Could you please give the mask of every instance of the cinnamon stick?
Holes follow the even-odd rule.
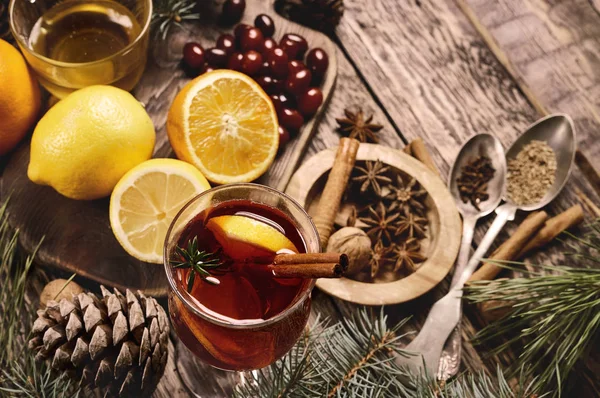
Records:
[[[410,142],[410,151],[413,156],[424,164],[436,174],[441,177],[441,173],[436,166],[425,144],[421,138],[417,138]]]
[[[532,236],[541,229],[548,217],[547,213],[543,211],[539,211],[531,214],[526,218],[512,235],[491,254],[490,258],[494,260],[512,260],[521,250]],[[470,277],[469,282],[480,280],[491,280],[499,273],[502,268],[492,263],[485,263]]]
[[[344,272],[347,269],[349,260],[347,254],[333,253],[302,253],[298,254],[279,254],[274,257],[272,264],[281,266],[282,265],[306,264],[325,263],[331,263],[340,264]]]
[[[412,156],[411,144],[409,143],[403,148],[403,152],[410,156]]]
[[[584,218],[583,210],[581,205],[577,204],[554,217],[547,220],[544,225],[537,233],[520,251],[514,258],[515,260],[521,258],[532,250],[539,248],[551,241],[562,232],[582,222]]]
[[[312,263],[310,264],[295,264],[277,265],[273,264],[267,265],[267,269],[272,272],[273,272],[274,276],[282,278],[338,278],[342,276],[344,271],[340,263]]]
[[[600,174],[585,155],[579,150],[577,150],[575,156],[575,162],[586,178],[589,182],[591,186],[595,189],[598,195],[600,195]]]
[[[596,217],[600,217],[600,208],[594,204],[592,200],[580,190],[581,189],[576,188],[576,193],[579,198],[593,215]]]
[[[352,170],[354,166],[358,149],[360,144],[358,140],[343,137],[340,141],[335,160],[320,200],[319,205],[313,218],[316,227],[320,237],[321,247],[325,248],[332,232],[335,218],[337,213]]]

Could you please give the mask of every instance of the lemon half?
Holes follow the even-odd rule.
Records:
[[[208,181],[195,167],[185,162],[173,159],[153,159],[142,163],[129,171],[117,184],[111,196],[109,209],[111,227],[115,236],[125,250],[134,257],[140,260],[152,263],[162,263],[163,257],[163,247],[168,227],[178,212],[187,202],[200,193],[210,188]]]

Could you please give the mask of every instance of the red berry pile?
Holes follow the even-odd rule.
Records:
[[[205,50],[199,43],[191,42],[186,44],[183,51],[183,61],[188,70],[194,76],[218,69],[226,68],[241,72],[253,78],[270,96],[278,115],[280,139],[280,148],[284,146],[299,130],[306,120],[314,115],[323,101],[323,93],[319,87],[326,73],[329,62],[327,53],[322,48],[314,48],[309,51],[306,39],[298,34],[286,33],[278,43],[272,37],[275,31],[274,21],[267,14],[260,14],[255,18],[254,25],[238,24],[234,29],[233,35],[224,33],[217,40],[214,47]]]

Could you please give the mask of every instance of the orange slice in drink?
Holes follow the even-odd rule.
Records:
[[[227,255],[235,259],[245,259],[251,257],[267,256],[277,252],[282,249],[290,250],[297,253],[298,251],[294,244],[281,232],[274,227],[266,223],[250,217],[231,215],[213,217],[207,222],[207,227],[215,236]]]
[[[262,175],[273,162],[278,148],[279,140],[277,115],[269,97],[256,82],[246,75],[230,70],[217,70],[202,75],[188,83],[176,97],[169,111],[167,122],[167,130],[170,142],[178,158],[194,165],[211,181],[221,184],[252,181]]]

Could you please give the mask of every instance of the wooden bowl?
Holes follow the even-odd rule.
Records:
[[[357,161],[372,161],[379,160],[415,178],[428,193],[429,240],[424,247],[427,258],[415,272],[401,279],[391,282],[367,283],[347,278],[333,279],[318,279],[316,286],[327,293],[344,300],[363,305],[378,305],[402,303],[421,296],[439,283],[450,271],[458,253],[461,239],[461,221],[454,200],[443,181],[419,161],[403,152],[383,146],[371,144],[361,144],[357,156]],[[321,151],[296,171],[291,180],[286,192],[306,208],[309,214],[313,213],[334,161],[336,148]]]

